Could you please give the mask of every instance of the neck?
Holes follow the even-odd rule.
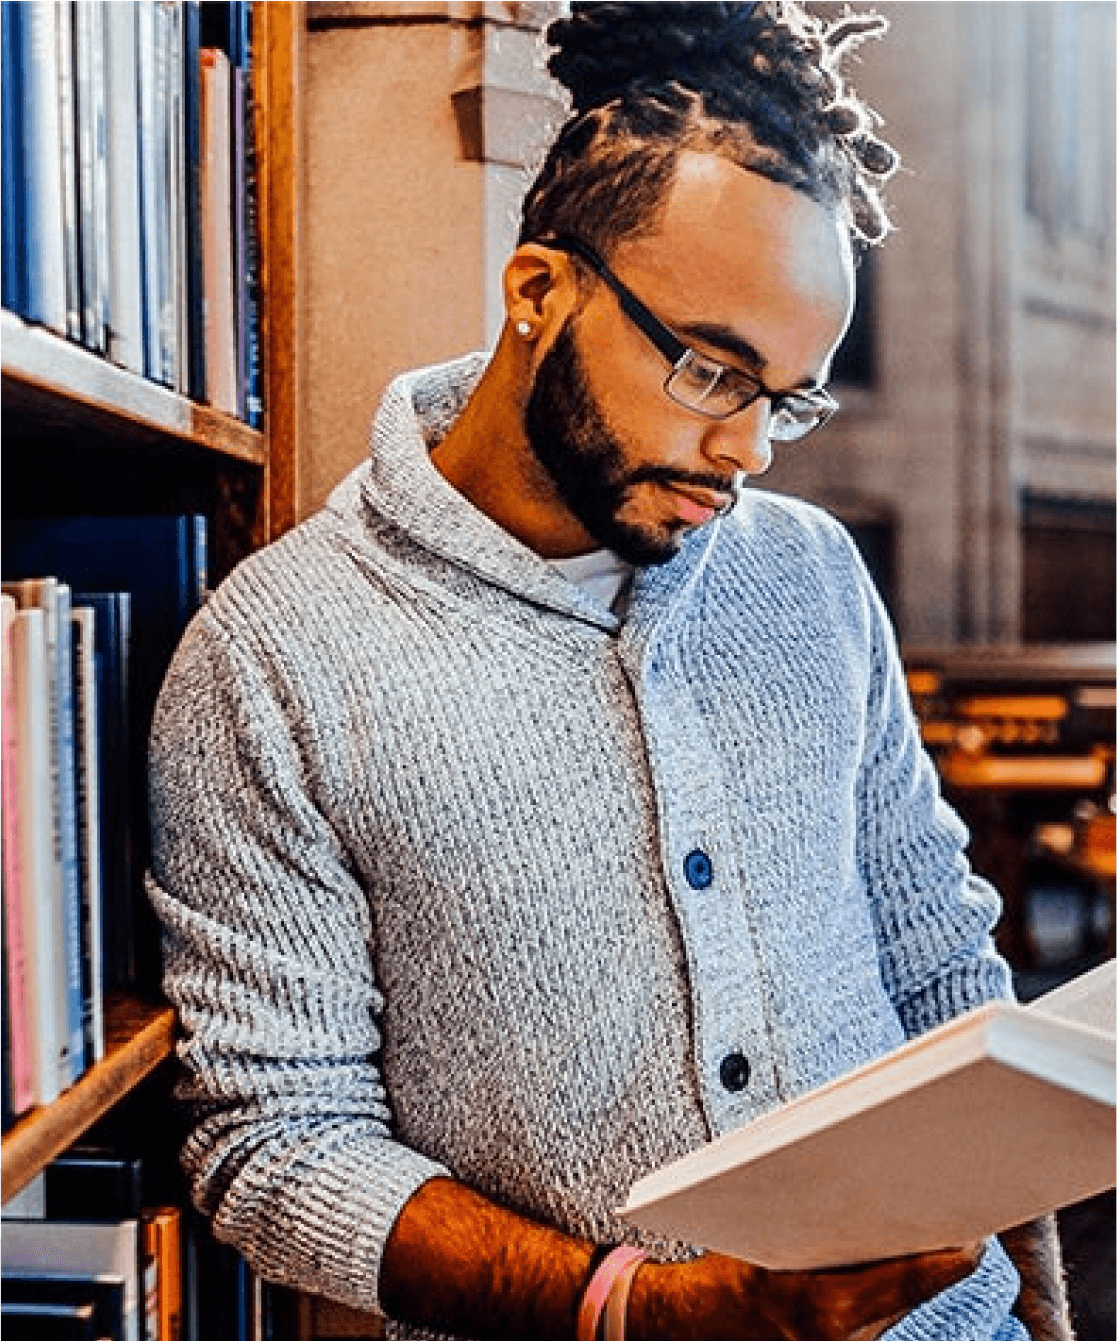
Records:
[[[451,430],[431,454],[432,464],[457,491],[498,525],[544,558],[563,558],[583,554],[601,547],[566,510],[548,475],[533,452],[524,429],[524,411],[530,390],[532,372],[529,353],[513,344],[506,331],[474,393]]]

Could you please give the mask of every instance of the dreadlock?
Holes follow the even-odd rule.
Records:
[[[841,64],[863,41],[883,35],[888,22],[876,14],[848,14],[828,24],[792,0],[771,0],[767,3],[574,3],[570,15],[548,26],[549,71],[570,93],[572,110],[524,201],[520,243],[572,232],[607,256],[618,239],[651,231],[672,184],[680,152],[711,152],[844,213],[855,245],[879,242],[891,230],[880,189],[899,164],[898,154],[873,132],[877,118],[843,79]]]

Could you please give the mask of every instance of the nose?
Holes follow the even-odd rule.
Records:
[[[751,476],[763,474],[771,465],[773,453],[769,431],[770,406],[767,400],[760,398],[740,412],[726,419],[712,422],[703,437],[702,453],[716,470],[738,472]]]

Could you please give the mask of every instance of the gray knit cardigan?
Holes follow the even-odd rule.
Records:
[[[909,708],[898,656],[879,602],[845,533],[826,515],[799,502],[748,490],[733,515],[692,535],[672,563],[639,572],[622,622],[454,492],[428,460],[484,368],[480,355],[398,380],[375,419],[371,458],[338,486],[323,511],[237,568],[191,625],[168,675],[155,718],[150,781],[155,854],[148,889],[165,928],[166,990],[182,1015],[184,1084],[196,1121],[183,1156],[198,1204],[264,1275],[374,1310],[382,1246],[402,1205],[424,1180],[447,1171],[511,1207],[596,1241],[633,1237],[614,1216],[634,1178],[963,1010],[1012,990],[989,938],[998,899],[964,862],[964,829],[943,803]],[[976,1276],[908,1318],[896,1336],[957,1341],[1012,1335],[1013,1268],[994,1244]]]

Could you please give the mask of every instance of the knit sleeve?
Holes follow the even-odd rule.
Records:
[[[166,992],[179,1011],[182,1027],[180,1096],[190,1103],[194,1124],[182,1156],[196,1202],[221,1238],[234,1244],[265,1277],[375,1311],[380,1260],[387,1235],[403,1204],[423,1181],[445,1171],[393,1139],[387,1094],[377,1064],[381,999],[374,976],[369,903],[334,832],[316,807],[296,727],[286,716],[282,684],[272,670],[228,637],[207,610],[188,633],[162,691],[152,734],[149,773],[154,856],[147,886],[163,927]]]
[[[984,1002],[1013,994],[1008,967],[992,945],[991,932],[1002,908],[998,893],[986,880],[972,871],[965,853],[969,832],[941,795],[937,773],[924,748],[909,699],[901,660],[886,612],[867,575],[864,584],[871,643],[865,750],[858,791],[857,857],[871,899],[883,980],[909,1038]]]

